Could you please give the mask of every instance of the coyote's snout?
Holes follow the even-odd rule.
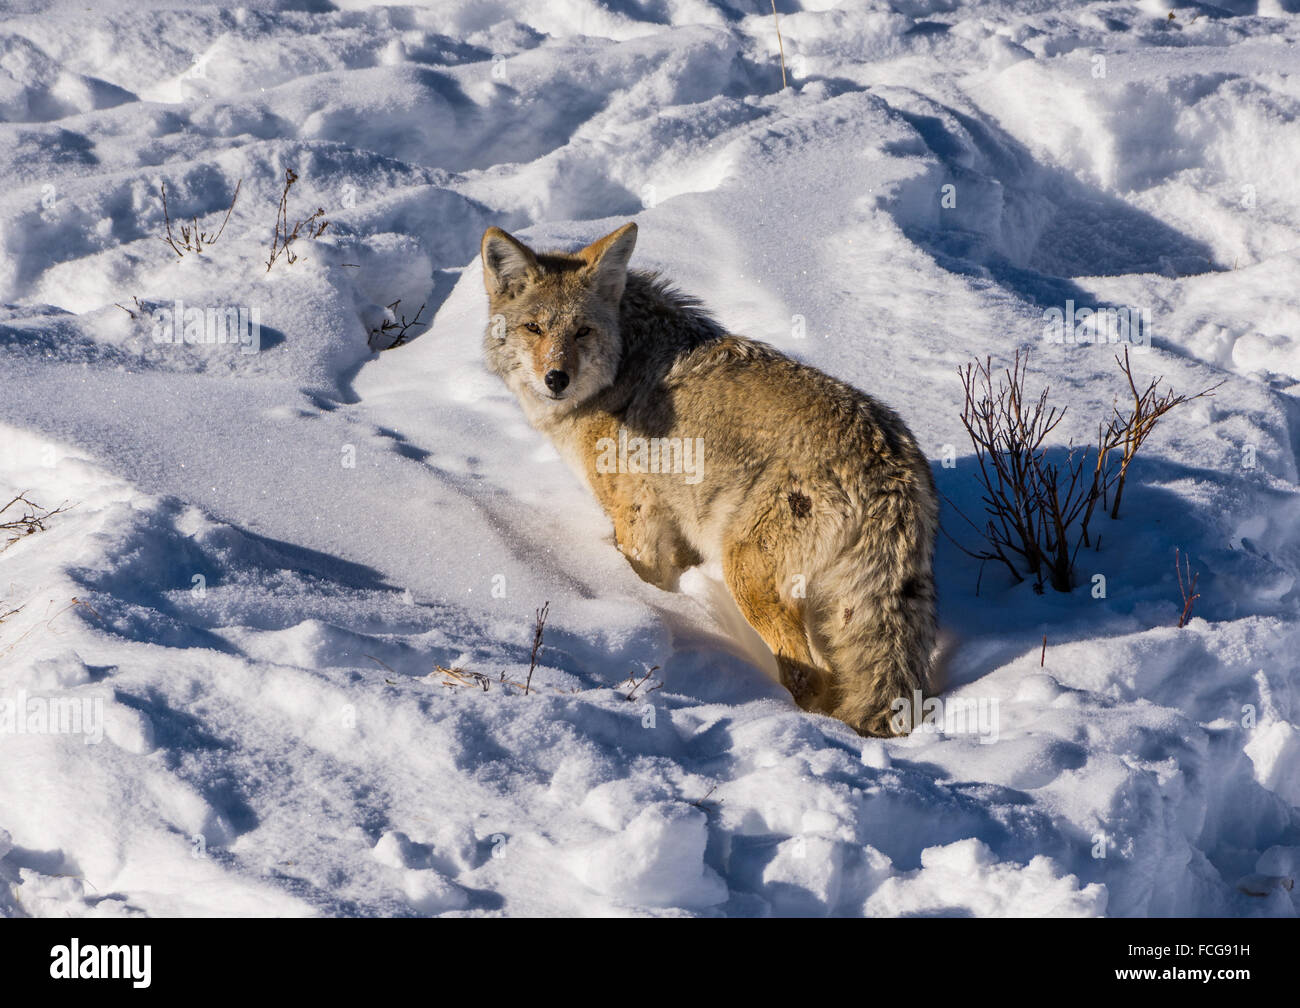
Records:
[[[596,495],[613,522],[617,544],[642,579],[672,591],[683,569],[717,560],[738,607],[777,658],[783,682],[803,708],[834,715],[864,734],[890,735],[892,702],[928,690],[935,625],[932,559],[938,509],[928,463],[895,412],[840,381],[790,359],[767,345],[727,334],[694,300],[679,293],[655,275],[626,269],[637,237],[631,223],[576,253],[537,253],[497,227],[488,229],[480,246],[491,316],[484,340],[488,364],[516,394],[531,423],[547,434]]]

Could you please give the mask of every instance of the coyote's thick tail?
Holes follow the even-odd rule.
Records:
[[[937,505],[927,484],[899,482],[873,500],[856,539],[847,546],[824,580],[825,594],[819,599],[816,635],[823,642],[832,673],[830,712],[865,734],[884,736],[908,733],[921,715],[913,709],[917,691],[927,698],[933,689],[931,666],[936,637],[935,598],[932,563],[938,519]]]

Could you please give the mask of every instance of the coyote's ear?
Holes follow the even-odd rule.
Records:
[[[489,294],[494,295],[502,293],[521,282],[535,281],[540,274],[540,268],[535,254],[526,246],[500,228],[490,227],[485,231],[481,244],[481,255],[484,272],[484,283]]]
[[[581,250],[578,254],[587,264],[587,268],[593,276],[596,292],[616,306],[621,299],[626,281],[627,265],[635,245],[637,234],[637,224],[630,222],[622,227]]]

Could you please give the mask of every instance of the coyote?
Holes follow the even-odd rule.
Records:
[[[783,683],[802,709],[833,715],[864,735],[888,735],[907,730],[890,713],[895,701],[931,691],[931,656],[936,634],[932,558],[939,513],[928,463],[897,413],[855,389],[760,342],[728,334],[699,304],[653,273],[628,269],[637,227],[630,223],[573,254],[536,252],[496,226],[485,231],[480,249],[491,314],[484,341],[487,364],[513,391],[532,425],[547,435],[596,496],[613,522],[616,544],[641,578],[665,590],[674,590],[684,569],[716,562],[740,611],[775,655]]]

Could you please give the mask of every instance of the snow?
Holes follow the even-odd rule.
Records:
[[[781,90],[776,32],[767,0],[452,2],[306,12],[258,2],[236,9],[151,2],[18,4],[0,32],[0,494],[71,507],[0,554],[0,669],[0,915],[1297,915],[1300,836],[1300,515],[1295,435],[1300,429],[1299,7],[1291,0],[1169,9],[1161,2],[780,0],[789,87]],[[477,241],[495,223],[538,246],[576,247],[636,218],[635,266],[661,269],[726,322],[887,400],[913,428],[947,497],[970,512],[977,499],[955,368],[1032,346],[1031,380],[1071,407],[1059,435],[1083,441],[1122,389],[1109,346],[1041,341],[1046,309],[1120,304],[1150,312],[1153,347],[1134,355],[1135,369],[1186,392],[1226,384],[1165,418],[1134,466],[1121,521],[1102,520],[1102,547],[1080,557],[1080,587],[1041,596],[940,540],[937,567],[950,713],[981,710],[969,729],[864,741],[838,722],[798,711],[712,571],[690,571],[677,595],[642,584],[613,546],[610,522],[480,359],[485,310]],[[256,310],[256,343],[156,342],[153,313],[181,308]],[[289,223],[323,207],[329,229],[265,268],[286,168],[296,172]],[[179,259],[163,242],[162,181],[173,217],[215,232],[241,186],[221,240]],[[424,305],[406,346],[375,354],[367,333]],[[20,710],[87,712],[81,732],[26,730]],[[1201,596],[1183,629],[1173,549],[1189,554]],[[535,610],[550,601],[545,641],[526,693]],[[945,503],[944,527],[960,539],[965,525]]]

